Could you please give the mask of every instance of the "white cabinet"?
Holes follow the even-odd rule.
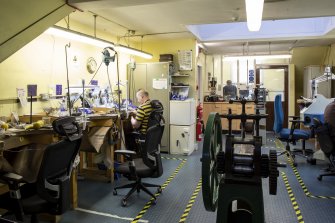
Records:
[[[192,153],[195,147],[195,130],[196,116],[195,99],[189,99],[182,101],[177,101],[171,100],[170,103],[170,154],[179,154],[188,155]]]
[[[170,153],[172,154],[176,154],[189,155],[193,152],[196,145],[195,142],[195,124],[193,124],[188,126],[184,126],[170,125]]]
[[[196,119],[196,115],[195,100],[193,99],[186,99],[188,100],[181,101],[171,100],[170,103],[170,124],[173,125],[190,125],[195,123]]]

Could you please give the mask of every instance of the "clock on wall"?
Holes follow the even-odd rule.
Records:
[[[92,74],[96,71],[97,67],[97,64],[94,58],[93,57],[89,57],[86,64],[87,70],[90,74]]]

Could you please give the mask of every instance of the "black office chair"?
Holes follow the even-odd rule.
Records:
[[[52,122],[53,130],[63,138],[59,141],[51,144],[45,148],[42,160],[37,177],[36,181],[32,183],[26,182],[22,176],[14,173],[5,173],[0,176],[0,180],[9,185],[10,191],[0,196],[0,207],[4,209],[8,210],[8,214],[13,213],[18,221],[23,221],[25,215],[31,215],[31,222],[38,222],[37,214],[42,213],[48,213],[54,215],[60,215],[70,208],[70,177],[74,160],[79,150],[82,134],[81,129],[75,121],[75,117],[62,117]]]
[[[127,150],[131,150],[136,152],[139,157],[140,153],[140,147],[138,143],[139,138],[140,139],[144,139],[145,135],[141,133],[137,130],[133,130],[131,133],[129,129],[133,129],[129,121],[128,124],[123,126],[125,134],[125,146]],[[150,103],[152,108],[153,108],[152,112],[150,114],[148,121],[148,128],[154,125],[164,125],[165,121],[163,114],[164,108],[162,104],[159,100],[152,100]]]
[[[310,131],[306,130],[300,130],[300,123],[303,121],[300,121],[298,116],[289,116],[291,124],[291,128],[283,128],[284,120],[284,115],[282,107],[281,95],[279,94],[275,96],[274,107],[274,111],[275,117],[274,122],[273,129],[277,138],[282,141],[286,143],[286,147],[285,151],[277,155],[287,154],[285,155],[289,156],[292,160],[295,167],[296,166],[295,155],[299,155],[305,157],[309,163],[314,165],[316,162],[316,160],[310,157],[314,150],[306,149],[305,146],[305,140],[309,139],[312,135]],[[292,150],[290,148],[290,144],[291,142],[294,146],[298,140],[302,140],[302,149],[298,149]]]
[[[331,126],[326,123],[320,123],[322,122],[315,118],[313,120],[315,131],[315,133],[318,139],[320,145],[320,149],[324,152],[325,156],[329,159],[329,167],[324,170],[324,173],[322,173],[316,178],[320,181],[321,181],[323,176],[335,176],[335,139],[332,139],[331,134],[332,130]]]
[[[122,206],[127,206],[127,200],[135,191],[140,192],[141,189],[148,194],[154,199],[154,203],[156,202],[156,198],[153,193],[151,193],[146,187],[157,187],[159,192],[161,192],[161,186],[153,184],[142,182],[142,178],[156,178],[161,176],[163,172],[160,151],[160,144],[164,129],[164,123],[161,110],[154,110],[149,117],[149,126],[146,134],[144,139],[138,139],[140,150],[140,158],[134,158],[138,157],[134,151],[126,150],[118,150],[114,152],[116,153],[128,156],[127,162],[123,163],[119,166],[115,168],[115,172],[122,174],[128,178],[128,180],[135,181],[134,183],[128,184],[122,186],[114,187],[113,194],[117,196],[117,190],[125,188],[132,188],[122,200]]]

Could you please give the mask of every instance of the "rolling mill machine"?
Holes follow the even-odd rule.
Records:
[[[253,103],[257,104],[257,100],[248,100],[244,99],[238,100],[230,100],[229,103],[242,103],[242,114],[232,114],[231,110],[226,114],[210,113],[207,123],[204,138],[202,160],[202,182],[203,200],[206,210],[214,212],[217,208],[217,223],[264,223],[264,212],[262,182],[262,178],[269,178],[269,193],[275,196],[277,189],[277,178],[279,174],[277,167],[277,155],[275,150],[270,150],[269,154],[262,154],[261,148],[262,144],[262,138],[259,134],[259,124],[260,120],[267,117],[267,114],[260,114],[256,109],[256,114],[245,114],[245,107],[246,103]],[[228,118],[229,127],[225,142],[225,148],[223,148],[222,135],[221,118]],[[232,120],[241,120],[241,137],[234,136],[232,132]],[[245,126],[247,120],[253,120],[254,126],[253,137],[245,137]],[[242,154],[238,152],[237,145],[252,147],[252,152]]]

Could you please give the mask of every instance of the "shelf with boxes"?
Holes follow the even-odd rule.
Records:
[[[171,81],[171,87],[170,100],[185,100],[188,98],[190,86],[189,86],[187,78],[191,75],[187,74],[185,74],[177,72],[172,75],[170,75]]]

